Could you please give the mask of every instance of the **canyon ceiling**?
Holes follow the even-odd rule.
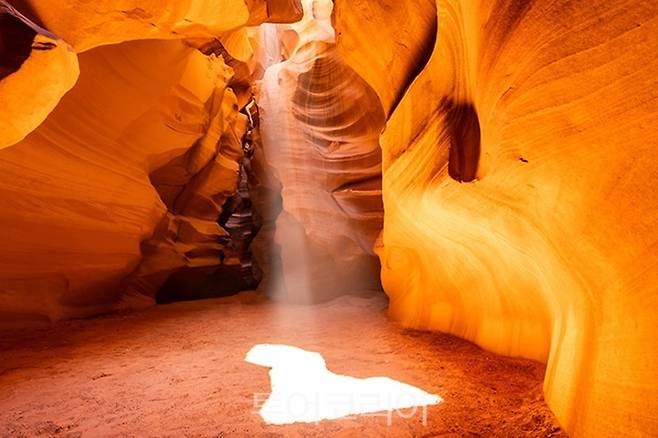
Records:
[[[217,220],[229,211],[241,181],[241,167],[253,168],[254,203],[265,210],[253,251],[262,266],[277,265],[281,275],[264,280],[276,298],[302,303],[325,300],[350,289],[383,288],[390,299],[389,315],[407,327],[452,333],[497,353],[547,362],[544,395],[562,425],[572,436],[646,436],[658,433],[658,194],[658,6],[653,0],[341,0],[329,1],[267,0],[86,1],[80,0],[0,0],[0,326],[21,326],[149,306],[173,272],[194,272],[195,278],[225,279],[245,266],[245,248],[235,244],[235,232]],[[254,134],[255,156],[245,162],[242,139]],[[256,128],[247,107],[254,91],[259,108]],[[268,256],[268,239],[276,254]]]

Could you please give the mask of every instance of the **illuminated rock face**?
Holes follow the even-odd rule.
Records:
[[[411,0],[387,1],[380,4],[371,0],[336,0],[334,12],[334,25],[339,35],[338,48],[342,56],[353,69],[372,86],[379,97],[385,112],[389,114],[400,99],[405,90],[427,61],[431,53],[436,32],[436,8],[434,0]],[[364,49],[373,46],[371,50]]]
[[[78,66],[77,57],[70,46],[56,36],[33,23],[4,1],[0,1],[0,106],[2,113],[0,120],[0,149],[18,142],[39,125],[55,107],[63,95],[72,88],[78,76]]]
[[[216,139],[203,142],[212,132],[206,130],[209,123],[208,105],[220,111],[229,73],[220,58],[209,58],[177,41],[139,41],[90,51],[80,57],[81,75],[77,84],[42,125],[21,142],[3,150],[0,156],[4,247],[2,269],[4,308],[15,311],[21,297],[36,293],[40,298],[24,303],[24,313],[45,315],[52,319],[89,314],[114,308],[125,286],[125,278],[137,268],[140,260],[140,242],[148,239],[162,220],[183,220],[166,215],[167,208],[149,180],[150,174],[194,146],[197,157],[205,146],[211,148],[198,163],[192,161],[187,165],[192,175],[221,160],[224,150],[215,157]],[[148,271],[164,272],[167,267],[182,265],[185,251],[159,251],[159,261],[147,256],[145,261],[158,266]],[[191,214],[185,223],[202,235],[218,234],[222,230],[198,214]],[[233,176],[216,187],[217,191],[233,191],[237,177],[237,165],[234,160],[225,166]],[[136,56],[149,62],[132,63]],[[182,223],[175,227],[182,234]],[[234,118],[236,111],[229,107]]]
[[[71,0],[0,0],[0,105],[12,118],[4,117],[0,120],[0,149],[18,142],[39,125],[57,104],[63,95],[74,85],[78,75],[76,54],[100,46],[135,40],[153,39],[185,40],[190,44],[202,44],[210,39],[220,40],[232,55],[242,61],[247,61],[252,55],[245,26],[268,22],[293,22],[302,18],[302,7],[298,0],[178,0],[174,1],[102,0],[95,1]]]
[[[658,303],[658,208],[658,194],[653,183],[658,172],[656,79],[658,75],[658,5],[651,1],[574,1],[565,3],[492,1],[471,2],[437,0],[438,34],[428,35],[430,8],[414,10],[405,6],[414,2],[337,0],[336,26],[340,51],[350,54],[350,63],[376,89],[389,118],[383,136],[385,224],[380,254],[384,287],[391,299],[390,314],[405,325],[454,333],[502,354],[523,356],[549,362],[545,383],[546,398],[567,430],[577,436],[653,435],[658,431],[658,335],[655,313]],[[427,63],[416,49],[431,43],[435,47]],[[376,38],[361,35],[361,22],[379,30]],[[378,67],[399,62],[386,79]]]
[[[84,0],[13,0],[16,6],[33,15],[49,30],[70,43],[79,53],[98,46],[140,39],[223,38],[227,40],[234,38],[231,34],[248,24],[255,25],[265,22],[293,22],[301,19],[302,11],[298,0],[180,0],[163,2],[154,0],[149,1],[137,0],[99,0],[91,2]]]
[[[216,222],[227,200],[236,192],[246,118],[238,113],[249,99],[253,78],[265,73],[260,89],[264,147],[258,156],[282,186],[283,209],[275,234],[283,265],[282,293],[295,302],[326,299],[346,286],[365,287],[376,275],[372,246],[382,224],[381,194],[385,207],[383,231],[377,245],[391,315],[406,326],[451,332],[496,352],[548,362],[544,392],[565,429],[577,436],[653,435],[658,429],[658,331],[654,311],[658,305],[657,172],[658,7],[654,1],[576,0],[567,2],[491,0],[336,0],[333,16],[338,42],[329,21],[329,1],[308,1],[302,22],[282,27],[262,27],[259,41],[244,27],[265,22],[293,23],[302,18],[302,4],[294,0],[195,0],[163,1],[0,0],[0,321],[55,320],[150,304],[156,291],[170,273],[183,268],[214,268],[221,257],[234,264],[236,257],[223,243],[228,232]]]
[[[243,26],[268,20],[293,22],[301,17],[301,5],[295,1],[234,1],[214,2],[194,1],[162,2],[105,1],[97,2],[57,1],[12,2],[23,14],[3,2],[0,11],[2,63],[0,87],[2,145],[0,156],[0,238],[3,248],[0,258],[0,322],[2,326],[91,315],[125,307],[132,308],[153,304],[156,292],[171,273],[182,268],[211,270],[221,264],[241,268],[236,249],[227,244],[229,233],[217,223],[225,202],[236,193],[242,138],[247,128],[247,117],[237,111],[249,101],[250,71],[245,61],[251,58],[251,44]],[[41,22],[48,32],[33,24]]]
[[[378,262],[372,248],[382,226],[383,210],[381,203],[381,152],[378,141],[384,119],[376,94],[344,61],[336,49],[334,32],[330,22],[331,1],[306,1],[306,18],[300,23],[277,30],[288,59],[268,68],[261,84],[258,103],[261,110],[264,157],[273,174],[280,182],[283,207],[276,223],[275,241],[281,249],[282,276],[272,284],[270,294],[298,302],[321,301],[351,291],[379,289]]]

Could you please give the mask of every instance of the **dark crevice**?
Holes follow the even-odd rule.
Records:
[[[43,50],[41,51],[47,50],[51,50],[58,46],[54,43],[50,42],[35,42],[33,46],[31,47],[35,50]]]
[[[242,139],[243,157],[239,163],[240,167],[237,191],[224,202],[217,222],[228,234],[217,239],[223,249],[213,249],[206,254],[202,248],[184,254],[191,259],[205,256],[217,258],[217,265],[200,267],[184,267],[170,274],[156,295],[156,302],[162,303],[230,296],[245,290],[252,290],[258,287],[262,275],[250,248],[252,242],[260,228],[260,220],[252,205],[250,184],[252,179],[251,161],[253,153],[253,130],[258,128],[258,115],[254,104],[242,110],[250,119],[250,128]]]
[[[0,1],[0,79],[1,79],[19,70],[23,63],[29,58],[32,48],[32,44],[37,32],[26,23],[14,14],[12,9],[4,3]]]
[[[446,114],[445,121],[450,140],[449,162],[448,167],[450,177],[460,182],[469,182],[474,180],[477,176],[480,154],[480,141],[481,137],[479,119],[477,113],[473,104],[469,102],[463,103],[456,103],[448,99],[441,103]]]

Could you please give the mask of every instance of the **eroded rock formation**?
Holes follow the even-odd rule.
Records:
[[[268,68],[261,83],[258,102],[261,109],[264,157],[282,187],[283,210],[277,219],[275,241],[281,249],[282,277],[272,292],[294,301],[309,302],[325,300],[351,290],[378,289],[378,267],[372,247],[381,229],[382,212],[381,197],[381,153],[378,140],[384,119],[375,93],[344,61],[336,49],[334,31],[331,25],[331,1],[306,1],[306,18],[299,23],[278,29],[285,60]]]
[[[0,149],[18,142],[39,125],[55,107],[61,98],[75,83],[78,77],[78,61],[73,49],[61,39],[32,22],[3,0],[0,4],[0,106],[2,113],[0,120]]]
[[[3,325],[90,315],[124,307],[151,305],[158,290],[172,272],[185,268],[207,268],[210,276],[219,265],[242,267],[238,252],[230,247],[231,235],[217,222],[225,202],[237,192],[243,138],[249,118],[238,111],[249,101],[251,44],[244,26],[267,20],[290,22],[300,19],[301,7],[296,1],[235,1],[218,2],[186,1],[171,3],[115,2],[13,2],[23,13],[3,2],[0,12],[3,56],[0,95],[2,102],[2,151],[0,155],[0,216],[3,247],[0,266],[0,313]],[[78,73],[78,61],[81,75],[69,93]]]
[[[217,278],[221,265],[242,271],[246,264],[241,248],[226,243],[240,230],[243,210],[226,203],[237,195],[248,117],[239,112],[250,100],[254,80],[263,76],[257,99],[262,108],[262,134],[254,130],[256,202],[267,207],[263,236],[274,235],[282,277],[268,283],[276,295],[295,301],[320,301],[345,290],[375,286],[378,266],[372,244],[381,259],[381,277],[393,318],[407,326],[453,333],[495,352],[548,362],[545,386],[547,400],[566,429],[575,436],[650,436],[658,431],[658,376],[655,310],[658,305],[658,216],[656,127],[658,123],[658,6],[652,1],[344,0],[326,1],[265,0],[184,0],[168,2],[53,0],[0,0],[0,321],[2,325],[92,315],[119,308],[149,305],[172,272]],[[281,196],[281,210],[266,205]],[[247,28],[267,21],[288,24]]]
[[[438,33],[432,34],[433,5],[413,2],[336,0],[338,45],[354,68],[376,89],[388,118],[383,138],[385,223],[380,254],[384,287],[391,300],[390,315],[408,326],[451,332],[502,354],[527,357],[549,362],[544,388],[549,403],[567,430],[577,436],[651,435],[658,431],[658,366],[652,358],[658,350],[654,312],[658,305],[657,192],[654,186],[658,160],[656,145],[658,63],[653,54],[658,48],[658,8],[653,1],[571,1],[566,3],[495,1],[470,2],[437,0]],[[420,47],[434,46],[430,59],[425,64]],[[363,35],[363,22],[378,36]],[[390,75],[382,75],[381,66],[392,66]]]

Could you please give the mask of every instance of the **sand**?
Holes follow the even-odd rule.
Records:
[[[470,343],[448,335],[405,330],[386,318],[385,301],[382,297],[363,298],[345,297],[323,305],[297,306],[270,303],[249,292],[233,298],[161,305],[142,312],[114,314],[93,319],[61,322],[51,328],[0,333],[0,436],[134,436],[139,437],[162,436],[260,436],[323,437],[327,436],[460,437],[464,436],[541,437],[566,437],[544,402],[541,389],[545,366],[529,360],[505,358],[484,351]],[[270,390],[268,369],[244,362],[245,355],[254,345],[266,343],[286,344],[321,353],[331,371],[360,378],[386,376],[441,396],[445,402],[427,408],[425,425],[420,408],[415,415],[366,415],[317,423],[276,426],[266,424],[254,408],[254,394],[267,394]]]

